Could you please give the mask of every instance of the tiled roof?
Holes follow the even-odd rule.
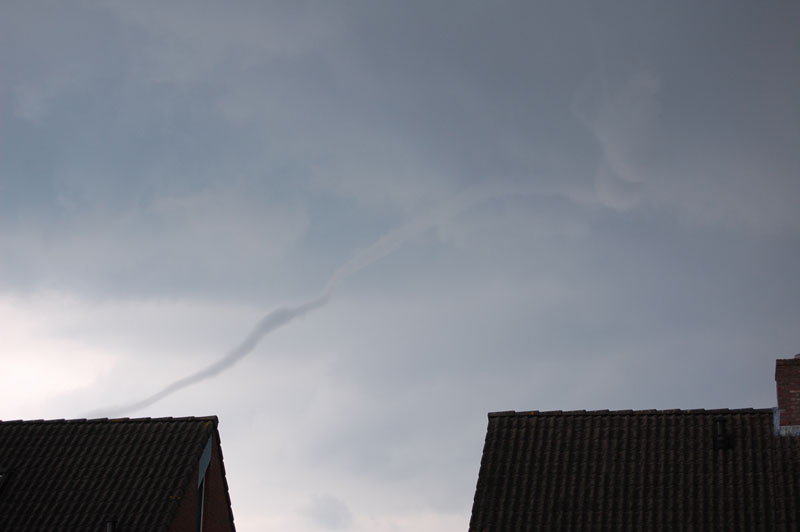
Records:
[[[212,434],[219,443],[217,428],[218,418],[209,417],[25,421],[0,421],[0,501],[0,528],[4,531],[105,531],[106,521],[115,521],[117,532],[149,531],[166,531],[196,470],[201,453]]]
[[[548,530],[592,531],[691,530],[800,530],[800,438],[774,436],[772,409],[719,410],[502,412],[490,414],[469,530],[493,532]]]

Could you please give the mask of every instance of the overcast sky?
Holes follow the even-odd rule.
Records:
[[[0,419],[75,418],[136,403],[224,358],[234,364],[124,416],[218,415],[236,525],[240,531],[464,531],[468,525],[488,412],[504,410],[774,407],[774,360],[800,352],[800,8],[796,2],[722,2],[237,1],[4,1],[0,16]],[[264,317],[275,310],[255,333],[256,340],[235,351]]]

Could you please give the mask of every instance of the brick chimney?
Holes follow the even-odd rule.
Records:
[[[786,435],[791,434],[800,435],[800,353],[791,359],[777,359],[775,377],[777,390],[778,412],[778,429],[780,433]]]

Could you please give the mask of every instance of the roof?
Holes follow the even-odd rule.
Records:
[[[796,530],[800,524],[800,438],[775,436],[772,409],[715,410],[498,412],[490,414],[469,531],[569,530],[574,531],[617,530]]]
[[[184,490],[197,470],[199,458],[210,437],[219,445],[217,416],[206,417],[24,421],[0,421],[0,473],[5,472],[0,481],[0,519],[3,531],[24,530],[105,530],[106,521],[116,521],[118,532],[139,531],[167,531],[181,501]],[[230,512],[230,500],[225,480],[225,494]]]

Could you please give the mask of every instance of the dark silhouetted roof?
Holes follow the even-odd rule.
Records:
[[[545,530],[596,531],[687,530],[799,530],[800,522],[800,438],[774,435],[772,409],[725,410],[500,412],[490,414],[469,531],[499,532]]]
[[[68,530],[105,530],[105,521],[117,521],[116,531],[166,531],[197,468],[200,456],[211,435],[218,444],[217,417],[209,417],[27,421],[0,421],[0,527],[3,531]]]

